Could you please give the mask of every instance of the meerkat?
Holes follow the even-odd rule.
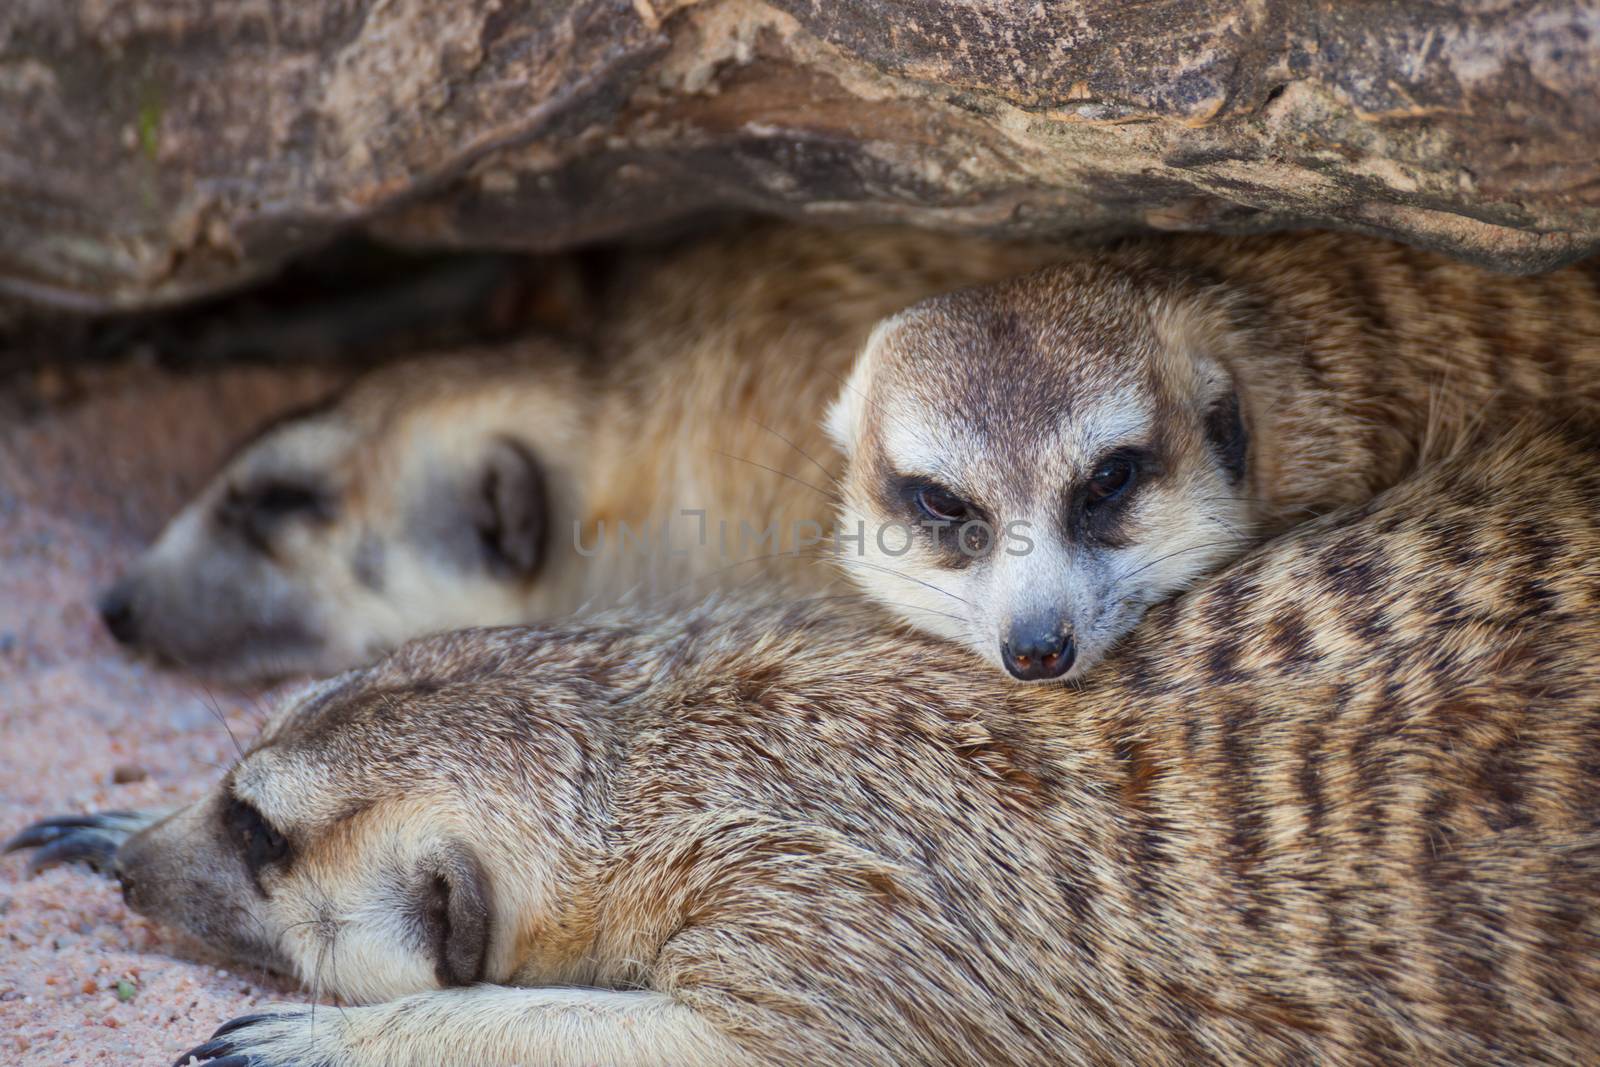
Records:
[[[829,433],[849,455],[840,525],[854,529],[861,560],[850,575],[906,621],[959,643],[1024,682],[1080,678],[1132,629],[1144,611],[1264,539],[1309,516],[1367,497],[1411,471],[1427,445],[1446,448],[1481,420],[1499,420],[1556,399],[1592,405],[1600,398],[1600,262],[1533,278],[1496,275],[1422,251],[1353,235],[1317,234],[1239,238],[1195,237],[1136,241],[999,284],[935,297],[888,319],[876,329],[828,414]]]
[[[684,247],[625,254],[594,296],[596,330],[570,343],[544,340],[385,367],[367,375],[333,403],[280,423],[242,448],[102,598],[100,611],[111,634],[126,646],[213,676],[236,679],[341,670],[364,662],[416,635],[467,625],[532,621],[625,601],[650,602],[748,584],[814,592],[834,585],[836,569],[814,561],[831,519],[839,459],[817,426],[820,413],[877,319],[927,295],[1036,268],[1053,256],[1047,248],[892,230],[843,233],[774,223],[708,237]]]
[[[253,1065],[616,1064],[1572,1063],[1592,1059],[1600,1028],[1600,435],[1571,426],[1520,431],[1436,465],[1379,498],[1299,527],[1147,617],[1139,639],[1076,687],[1019,690],[935,636],[900,635],[809,601],[740,606],[727,598],[676,616],[635,611],[537,629],[471,630],[422,640],[294,698],[208,796],[170,816],[79,816],[36,823],[6,847],[40,849],[33,864],[91,858],[115,869],[131,907],[361,1007],[279,1010],[232,1020],[179,1061]]]

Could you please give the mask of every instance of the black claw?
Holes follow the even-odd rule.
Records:
[[[229,1035],[263,1021],[284,1018],[293,1012],[261,1012],[238,1017],[222,1023],[206,1042],[186,1052],[174,1063],[173,1067],[185,1067],[193,1060],[203,1061],[206,1067],[256,1067],[258,1062],[253,1055],[247,1052],[236,1052],[238,1041]]]
[[[181,1054],[172,1067],[184,1067],[194,1061],[213,1062],[215,1057],[222,1056],[233,1053],[234,1047],[233,1042],[214,1038]]]
[[[45,844],[65,834],[86,830],[133,832],[150,822],[150,816],[136,812],[119,810],[58,816],[40,820],[24,828],[0,847],[0,852],[6,853]]]
[[[109,873],[117,851],[122,839],[100,831],[85,830],[72,833],[42,847],[28,862],[27,871],[31,875],[49,867],[64,863],[81,862],[102,873]]]
[[[222,1024],[211,1036],[212,1041],[243,1028],[264,1020],[280,1018],[283,1013],[271,1012],[263,1012],[237,1017]]]
[[[26,828],[7,840],[0,848],[0,854],[7,854],[29,848],[38,847],[48,843],[70,831],[41,824],[36,824]]]
[[[67,834],[99,826],[95,815],[85,814],[54,817],[36,822],[26,827],[0,846],[0,852],[9,853],[23,849],[45,845]]]
[[[52,817],[26,827],[0,846],[0,854],[35,848],[41,851],[31,859],[27,869],[30,875],[58,863],[85,862],[101,872],[108,872],[116,851],[125,839],[156,820],[151,814],[132,811],[108,811]]]

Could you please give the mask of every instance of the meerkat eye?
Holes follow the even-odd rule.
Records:
[[[1135,457],[1125,453],[1115,453],[1103,460],[1092,472],[1087,483],[1087,502],[1091,506],[1108,502],[1124,494],[1137,480],[1138,465]]]
[[[945,489],[935,485],[925,485],[916,489],[913,498],[918,509],[929,519],[940,522],[964,523],[976,515],[976,509],[968,502]]]
[[[231,796],[224,812],[224,825],[229,838],[239,850],[252,874],[257,874],[265,867],[283,862],[289,855],[289,844],[286,838],[269,824],[254,805]]]
[[[320,512],[324,504],[323,495],[310,487],[284,482],[270,482],[254,490],[249,496],[249,506],[259,513],[274,516],[280,516],[303,512]]]
[[[237,531],[253,545],[264,551],[268,550],[274,535],[286,521],[298,518],[308,518],[326,522],[333,517],[333,503],[328,493],[315,486],[286,480],[272,479],[258,484],[232,488],[227,492],[218,509],[218,519],[224,527]]]

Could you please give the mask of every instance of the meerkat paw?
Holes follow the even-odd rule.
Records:
[[[342,1051],[345,1028],[340,1016],[352,1009],[325,1008],[315,1013],[309,1008],[286,1008],[238,1017],[221,1025],[207,1041],[183,1053],[174,1063],[175,1067],[343,1067],[355,1061]]]
[[[27,870],[30,875],[52,866],[67,863],[82,863],[103,874],[111,874],[116,852],[129,837],[166,816],[166,811],[106,811],[48,818],[29,825],[0,846],[0,853],[10,853],[27,849],[39,850],[29,859]]]

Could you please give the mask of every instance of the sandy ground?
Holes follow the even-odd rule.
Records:
[[[214,688],[124,657],[102,629],[93,608],[96,593],[109,583],[238,441],[271,415],[325,393],[333,382],[325,373],[240,368],[223,374],[173,376],[124,368],[64,379],[33,380],[0,396],[0,839],[42,816],[97,809],[171,806],[191,798],[213,781],[233,750],[224,723],[243,740],[252,734],[266,695]],[[112,883],[75,868],[25,877],[25,856],[0,859],[0,1064],[165,1064],[209,1035],[217,1024],[267,1002],[302,999],[298,992],[261,972],[231,969],[195,943],[131,914]],[[14,403],[26,391],[34,403]]]

